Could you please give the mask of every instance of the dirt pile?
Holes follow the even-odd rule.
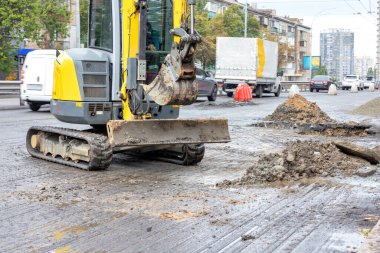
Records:
[[[360,106],[352,111],[353,114],[371,116],[380,116],[380,97],[379,97],[370,101],[365,104]]]
[[[247,169],[246,174],[240,179],[233,181],[225,181],[217,186],[240,185],[247,185],[259,183],[281,181],[291,181],[309,177],[322,176],[351,175],[357,172],[361,168],[370,166],[368,162],[356,157],[349,156],[343,153],[332,143],[323,143],[311,141],[298,141],[289,143],[287,147],[282,152],[262,156],[255,165]]]
[[[316,103],[313,103],[304,98],[303,96],[297,94],[290,98],[278,107],[274,112],[274,113],[266,117],[266,120],[273,121],[292,123],[314,123],[312,124],[321,123],[335,123],[335,120],[331,119],[326,113],[322,111]]]

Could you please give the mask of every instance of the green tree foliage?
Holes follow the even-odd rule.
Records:
[[[224,27],[229,37],[240,37],[244,36],[244,13],[240,8],[238,5],[231,5],[226,11],[223,16],[223,21]],[[259,23],[256,18],[255,19],[252,15],[248,15],[247,22],[248,23],[247,30],[247,37],[258,37],[260,33],[260,28]]]
[[[373,78],[374,74],[374,71],[372,67],[370,67],[369,69],[368,67],[367,76],[372,76]]]
[[[0,72],[8,73],[15,68],[16,64],[14,60],[16,50],[24,39],[37,42],[43,48],[52,48],[58,39],[66,37],[68,32],[68,26],[70,18],[70,12],[66,0],[0,0]]]
[[[313,76],[316,75],[328,75],[328,71],[326,67],[327,66],[321,65],[319,69],[317,70],[313,70]]]
[[[208,14],[203,10],[204,4],[202,0],[197,2],[195,26],[197,31],[202,37],[202,43],[197,48],[196,57],[202,64],[203,68],[214,65],[215,63],[216,37],[244,37],[244,14],[238,5],[232,5],[226,10],[224,14],[219,14],[212,18],[213,19],[208,18]],[[258,37],[260,34],[260,28],[259,23],[255,17],[249,15],[247,21],[248,25],[247,34],[248,37]]]
[[[43,27],[43,34],[42,39],[39,44],[43,48],[55,48],[60,46],[56,45],[55,46],[55,42],[63,38],[67,37],[68,33],[68,25],[70,21],[70,12],[69,7],[66,0],[41,0],[40,11],[40,21]]]
[[[16,63],[14,60],[15,50],[24,38],[34,39],[38,38],[41,27],[39,16],[40,11],[39,0],[0,0],[0,72],[8,73],[15,67]]]
[[[261,34],[261,38],[278,43],[278,69],[280,70],[285,68],[288,63],[294,62],[294,58],[295,50],[294,46],[289,46],[288,43],[280,41],[280,36],[277,34],[273,33],[268,29],[264,29]]]
[[[89,1],[87,0],[81,0],[80,3],[80,21],[81,39],[81,43],[85,45],[85,47],[87,47],[88,33],[88,12],[89,4],[88,6]]]

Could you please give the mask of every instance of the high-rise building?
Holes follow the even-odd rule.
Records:
[[[350,74],[354,74],[355,70],[354,63],[355,62],[354,55],[354,33],[348,30],[340,29],[329,29],[329,30],[320,34],[320,43],[321,65],[324,65],[327,69],[330,76],[334,77],[338,80],[342,80],[345,75]]]
[[[366,76],[368,72],[369,69],[374,67],[374,62],[372,57],[368,56],[364,56],[362,57],[355,57],[355,74],[362,76]]]

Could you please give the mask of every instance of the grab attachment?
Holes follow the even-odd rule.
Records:
[[[187,23],[183,23],[181,28],[177,28],[170,31],[172,35],[180,37],[179,42],[173,42],[170,54],[167,55],[156,78],[148,85],[142,85],[146,93],[159,105],[188,105],[193,103],[197,100],[198,90],[197,84],[195,81],[195,72],[194,55],[197,44],[201,42],[201,37],[194,29],[194,10],[195,0],[189,0],[191,12],[190,29],[187,28]],[[186,32],[190,30],[190,34]]]

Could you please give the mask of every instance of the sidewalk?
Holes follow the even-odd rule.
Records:
[[[20,106],[19,96],[13,96],[1,95],[0,98],[0,110],[12,110],[25,109],[27,108],[27,104],[26,106]]]

